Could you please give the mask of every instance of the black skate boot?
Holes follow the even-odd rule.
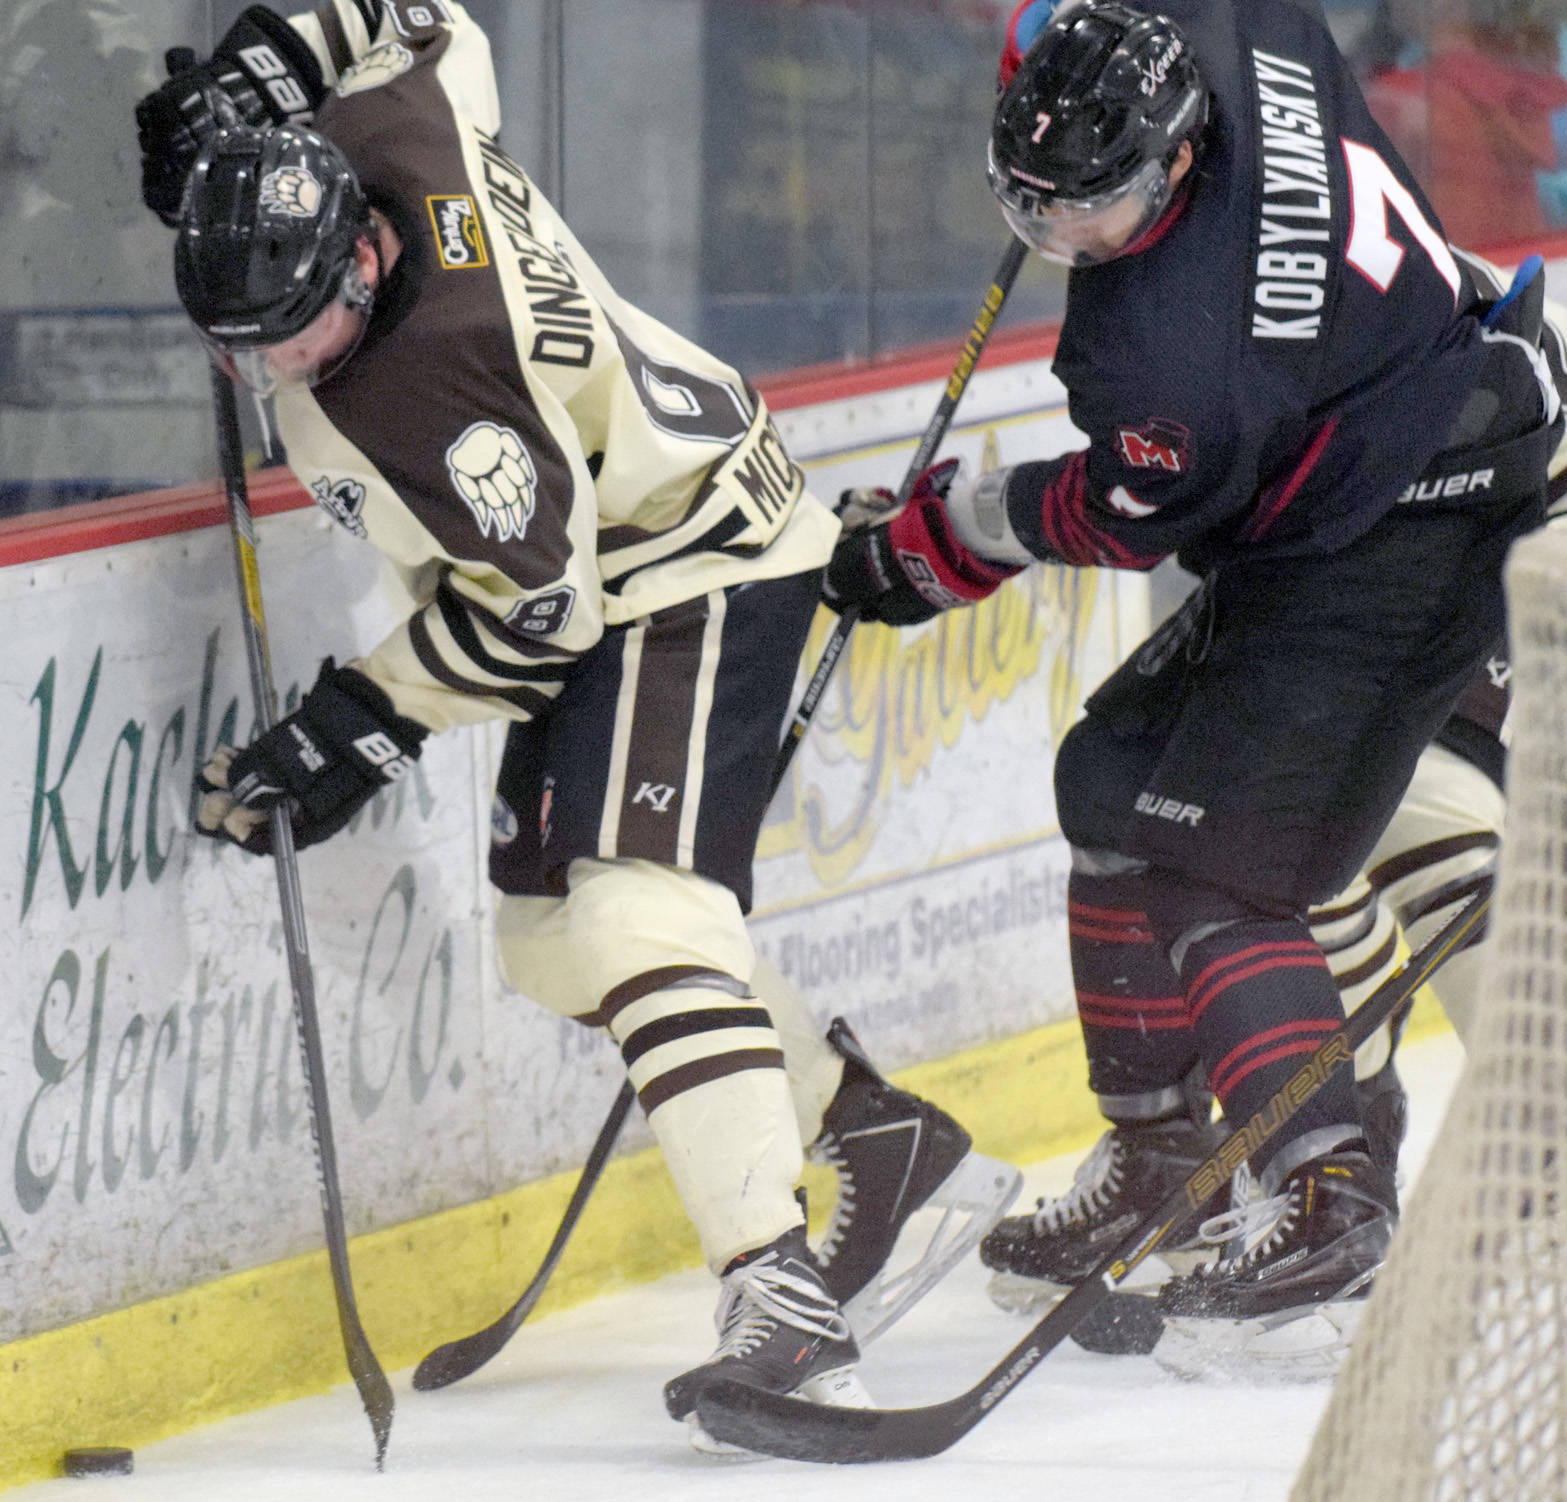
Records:
[[[1375,1274],[1385,1257],[1397,1220],[1392,1177],[1362,1150],[1350,1149],[1323,1156],[1291,1172],[1279,1193],[1205,1222],[1201,1231],[1208,1242],[1230,1242],[1226,1257],[1162,1286],[1156,1300],[1165,1328],[1154,1354],[1161,1365],[1186,1377],[1212,1374],[1310,1379],[1335,1371],[1356,1328]]]
[[[869,1407],[869,1400],[852,1371],[860,1352],[846,1319],[818,1273],[802,1227],[797,1227],[760,1249],[737,1256],[724,1270],[715,1321],[720,1339],[712,1358],[665,1383],[664,1398],[670,1416],[687,1421],[694,1447],[714,1454],[732,1449],[706,1436],[696,1419],[695,1406],[699,1393],[713,1381],[726,1380],[842,1406]]]
[[[822,1132],[807,1150],[811,1160],[831,1165],[837,1173],[838,1195],[827,1231],[816,1257],[823,1281],[841,1306],[862,1345],[875,1338],[918,1301],[996,1222],[1019,1190],[1020,1171],[971,1151],[969,1134],[947,1113],[886,1081],[877,1071],[842,1018],[835,1019],[826,1037],[845,1060],[843,1079],[824,1115]],[[894,1271],[888,1267],[900,1234],[909,1219],[924,1206],[944,1212],[915,1261]]]
[[[1008,1312],[1028,1312],[1049,1303],[1082,1281],[1107,1254],[1150,1216],[1193,1173],[1217,1145],[1220,1134],[1207,1115],[1209,1096],[1193,1089],[1185,1115],[1144,1123],[1122,1123],[1105,1133],[1075,1173],[1073,1187],[1061,1197],[1040,1199],[1033,1213],[1003,1220],[980,1244],[980,1260],[994,1273],[989,1286],[991,1300]],[[1170,1248],[1162,1258],[1163,1268],[1148,1267],[1150,1274],[1186,1270],[1205,1254],[1192,1239]]]
[[[1355,1084],[1370,1159],[1396,1183],[1398,1154],[1407,1129],[1408,1099],[1391,1056],[1379,1071]]]

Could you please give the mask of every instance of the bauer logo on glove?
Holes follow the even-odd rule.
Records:
[[[201,771],[198,782],[203,795],[197,814],[197,833],[230,841],[257,855],[272,852],[271,811],[282,802],[289,805],[296,847],[302,849],[326,839],[346,825],[380,787],[403,778],[418,758],[427,728],[396,713],[387,695],[365,675],[350,667],[339,668],[328,657],[316,682],[297,709],[243,750],[219,744]]]

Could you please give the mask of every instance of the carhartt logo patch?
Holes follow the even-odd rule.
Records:
[[[466,269],[489,266],[489,259],[480,221],[472,196],[465,194],[431,195],[427,197],[427,207],[434,230],[438,261],[444,269]]]

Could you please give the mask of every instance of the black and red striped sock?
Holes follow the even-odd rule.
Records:
[[[1218,1096],[1231,1129],[1254,1128],[1260,1145],[1250,1158],[1259,1175],[1286,1144],[1309,1140],[1326,1151],[1360,1131],[1351,1070],[1339,1069],[1286,1122],[1276,1100],[1325,1039],[1344,1025],[1342,1002],[1324,957],[1303,920],[1260,919],[1226,924],[1187,946],[1181,969],[1188,1014],[1207,1068],[1209,1086]]]
[[[1137,877],[1126,875],[1093,875],[1074,870],[1069,879],[1069,938],[1077,1000],[1090,1067],[1090,1084],[1113,1119],[1117,1113],[1111,1101],[1162,1092],[1181,1080],[1197,1058],[1198,1042],[1189,1025],[1179,980],[1152,931],[1137,894]],[[1122,1114],[1132,1119],[1146,1114],[1132,1105]]]

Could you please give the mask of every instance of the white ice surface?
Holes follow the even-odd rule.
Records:
[[[661,1408],[661,1383],[711,1352],[713,1283],[694,1271],[523,1327],[504,1353],[474,1377],[441,1393],[415,1394],[406,1371],[393,1375],[398,1405],[385,1474],[374,1473],[369,1429],[352,1387],[227,1421],[139,1450],[134,1476],[82,1482],[107,1502],[250,1502],[479,1502],[530,1497],[557,1502],[643,1502],[647,1499],[897,1502],[1143,1502],[1284,1502],[1328,1393],[1327,1383],[1265,1387],[1179,1381],[1147,1358],[1094,1356],[1067,1342],[1051,1354],[969,1435],[941,1457],[889,1467],[822,1467],[778,1461],[722,1461],[696,1454]],[[948,1398],[977,1380],[1028,1327],[989,1305],[978,1260],[971,1258],[867,1353],[859,1371],[879,1405],[916,1405]],[[1448,1036],[1408,1046],[1399,1055],[1413,1110],[1406,1168],[1422,1161],[1462,1059],[1456,1040]],[[1067,1184],[1075,1160],[1063,1158],[1030,1169],[1021,1205]],[[18,1502],[60,1496],[62,1481],[17,1489]],[[495,1290],[498,1308],[515,1292],[508,1284]]]

